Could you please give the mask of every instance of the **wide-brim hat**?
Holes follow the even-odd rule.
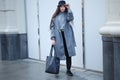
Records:
[[[63,0],[62,0],[58,2],[58,7],[65,5],[67,3]]]

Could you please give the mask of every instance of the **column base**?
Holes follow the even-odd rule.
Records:
[[[24,59],[28,58],[28,52],[27,48],[28,50],[27,45],[27,34],[0,34],[0,59],[3,60],[11,60]]]
[[[104,37],[102,38],[103,40],[103,76],[104,74],[103,78],[104,76],[104,80],[120,80],[120,37]]]

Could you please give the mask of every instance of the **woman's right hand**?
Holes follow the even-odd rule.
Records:
[[[54,40],[52,40],[52,45],[54,45],[55,47],[56,41]]]

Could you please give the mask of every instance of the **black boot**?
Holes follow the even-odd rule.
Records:
[[[67,66],[67,70],[66,74],[69,76],[73,76],[73,73],[71,71],[71,57],[67,57],[67,61],[66,62]]]
[[[73,73],[69,70],[67,70],[66,74],[69,76],[73,76]]]

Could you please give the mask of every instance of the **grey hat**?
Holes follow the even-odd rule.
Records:
[[[58,7],[65,5],[67,3],[63,0],[62,0],[58,2]]]

